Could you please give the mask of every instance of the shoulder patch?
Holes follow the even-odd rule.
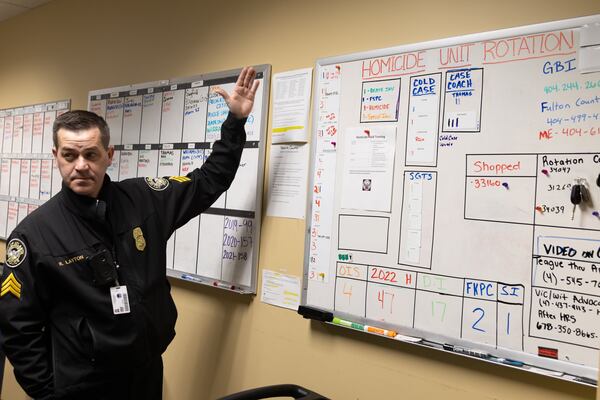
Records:
[[[23,262],[27,254],[27,250],[24,244],[21,240],[17,239],[13,239],[7,244],[6,251],[6,265],[11,268],[15,268]]]
[[[165,178],[159,177],[154,178],[148,177],[146,177],[145,180],[149,187],[154,190],[159,191],[165,190],[169,185],[169,181]]]
[[[21,293],[21,289],[22,285],[17,279],[12,272],[8,276],[2,283],[0,291],[0,297],[4,297],[5,295],[10,293],[18,299],[20,299]]]
[[[191,179],[189,177],[185,176],[173,176],[169,177],[169,180],[178,181],[176,182],[182,183],[191,181]]]

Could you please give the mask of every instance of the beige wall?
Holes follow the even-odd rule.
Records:
[[[209,1],[105,0],[56,0],[47,5],[0,24],[0,108],[71,98],[74,108],[85,108],[87,90],[229,69],[248,64],[272,63],[274,72],[314,65],[317,58],[490,30],[600,13],[599,0],[542,1],[538,0],[467,1],[463,0],[396,1],[318,0]],[[165,400],[209,399],[246,388],[278,383],[298,383],[336,399],[562,399],[594,399],[595,390],[433,351],[305,321],[295,313],[262,304],[257,298],[244,297],[173,281],[173,293],[179,309],[178,334],[165,355]],[[260,268],[277,269],[300,276],[302,271],[304,223],[289,220],[264,218],[260,254]],[[5,380],[4,399],[17,400],[24,398],[9,373]]]

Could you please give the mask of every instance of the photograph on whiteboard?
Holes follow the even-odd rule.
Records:
[[[353,128],[348,128],[345,133],[345,146],[346,150],[343,154],[343,185],[342,208],[364,210],[390,211],[393,179],[393,170],[396,136],[396,128],[391,126],[370,126],[369,129]]]

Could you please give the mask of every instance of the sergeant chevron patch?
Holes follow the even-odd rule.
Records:
[[[2,283],[0,291],[0,297],[4,297],[6,294],[10,293],[14,295],[18,299],[20,299],[21,293],[21,283],[17,279],[12,272],[9,275]]]
[[[173,176],[169,177],[169,180],[178,181],[176,182],[182,183],[191,181],[191,179],[189,177],[185,176]]]

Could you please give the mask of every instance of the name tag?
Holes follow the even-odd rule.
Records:
[[[122,314],[126,314],[130,312],[130,307],[127,290],[126,286],[117,286],[115,287],[111,287],[110,289],[113,311],[114,315]]]

